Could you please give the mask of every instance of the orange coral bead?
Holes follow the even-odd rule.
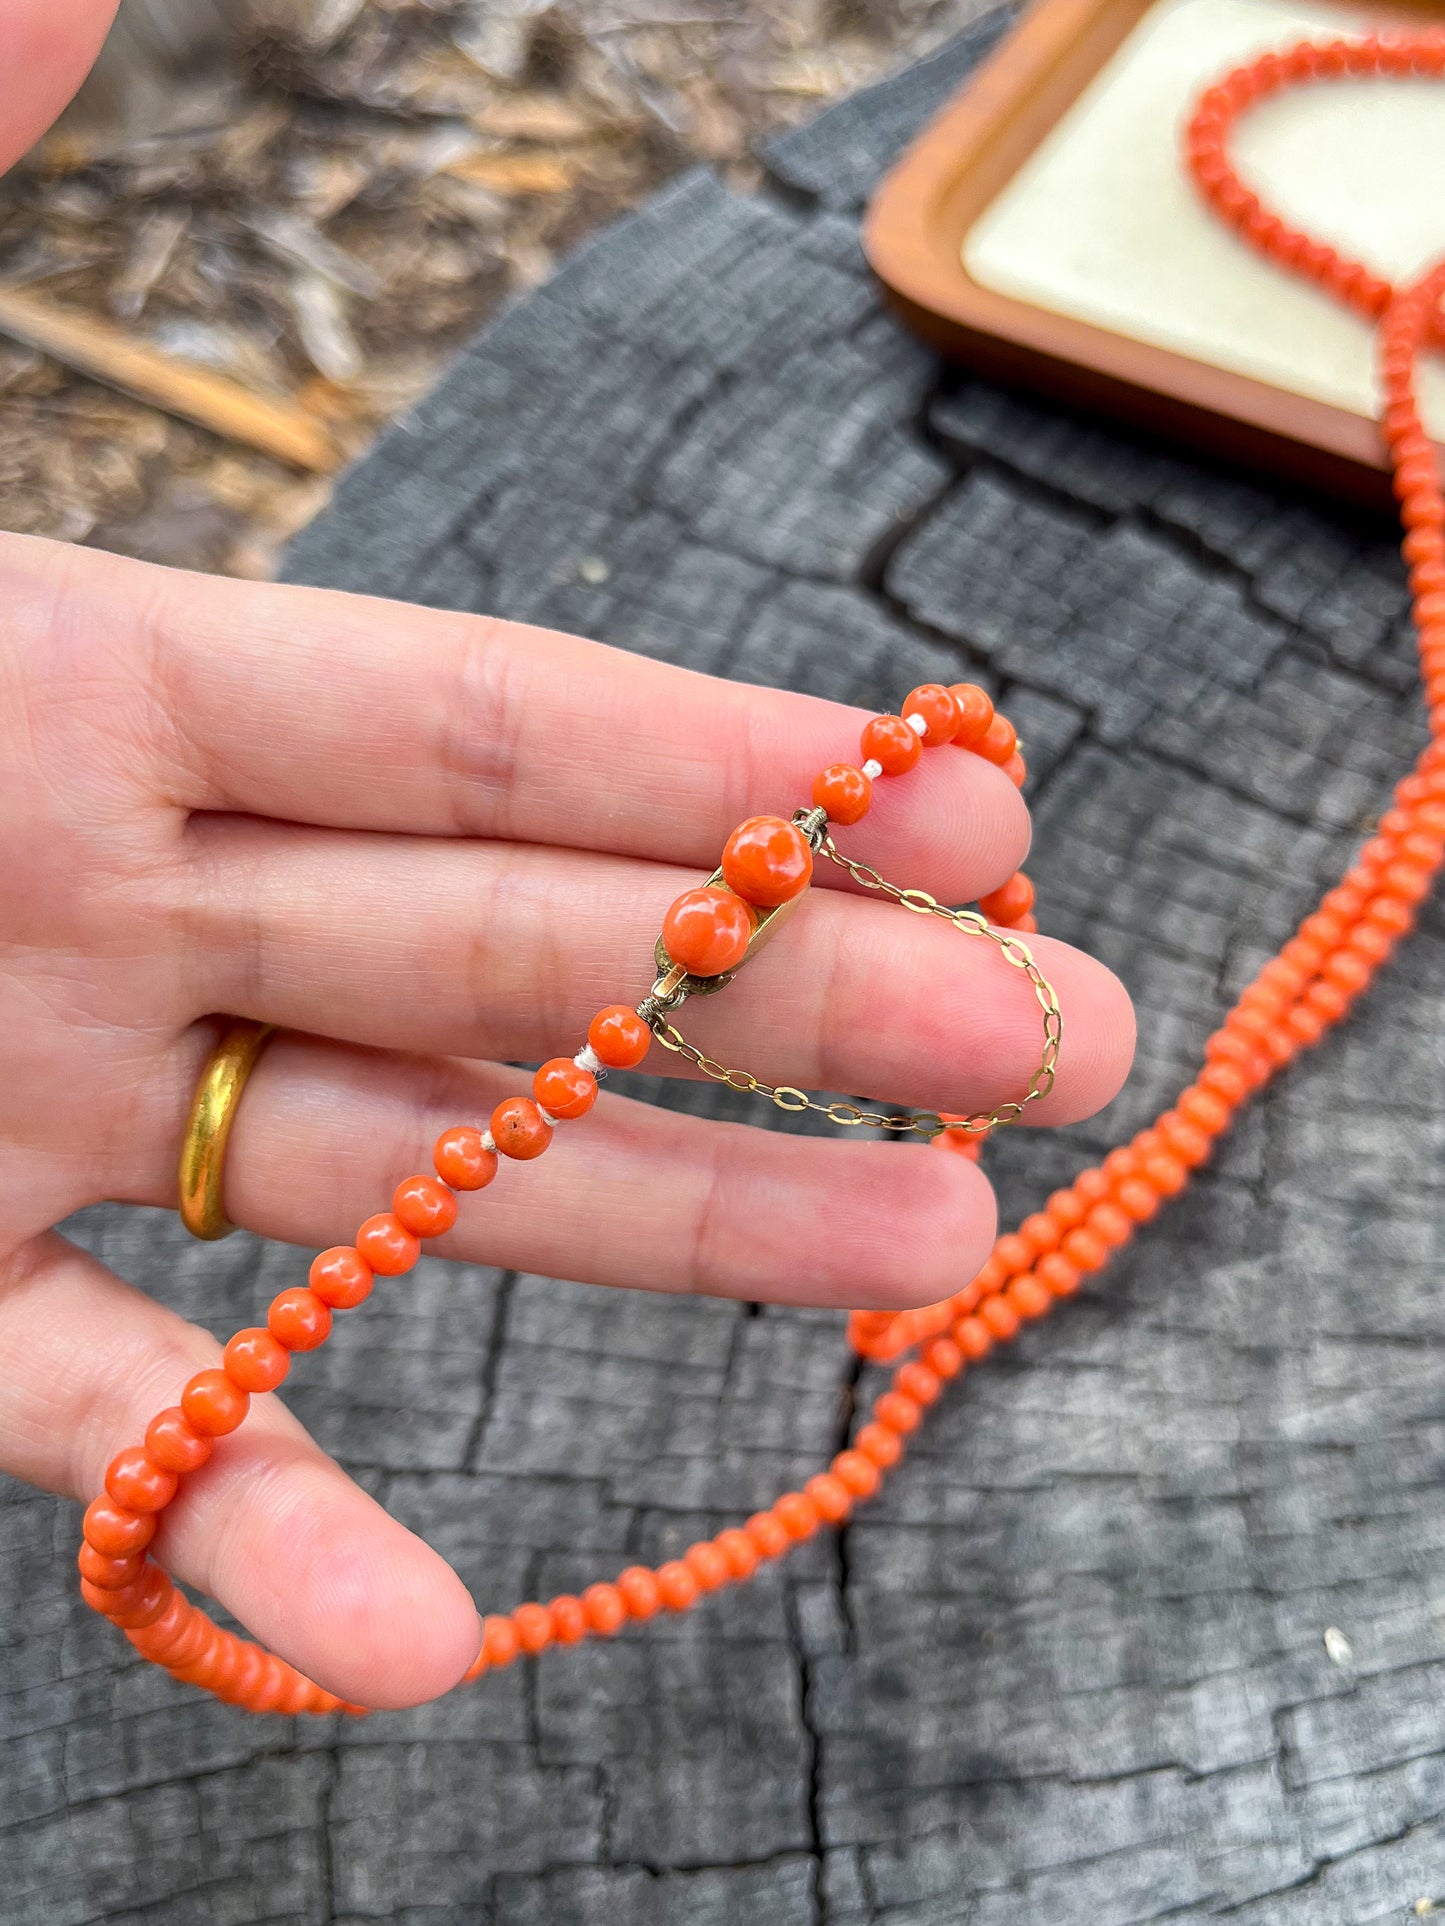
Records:
[[[521,1097],[512,1097],[501,1102],[492,1113],[490,1130],[499,1152],[511,1158],[526,1161],[540,1156],[550,1145],[554,1133],[533,1100]]]
[[[869,812],[872,799],[872,783],[862,770],[852,765],[839,763],[829,766],[818,773],[813,780],[811,798],[815,806],[823,808],[830,819],[845,827],[856,824]]]
[[[216,1629],[202,1612],[192,1607],[181,1632],[167,1654],[166,1660],[167,1668],[179,1676],[199,1658],[210,1647],[217,1635]]]
[[[276,1295],[269,1308],[267,1321],[269,1333],[288,1351],[308,1351],[320,1346],[331,1333],[332,1311],[317,1294],[306,1287],[294,1287]]]
[[[962,721],[959,705],[951,690],[936,682],[915,687],[903,703],[901,712],[905,720],[916,713],[928,725],[921,739],[925,746],[935,746],[953,741]]]
[[[446,1186],[432,1176],[414,1174],[399,1185],[393,1195],[391,1210],[403,1227],[418,1239],[436,1237],[451,1229],[457,1219],[458,1209],[456,1198]]]
[[[1065,1188],[1050,1194],[1046,1201],[1045,1207],[1048,1214],[1063,1230],[1071,1229],[1082,1223],[1085,1213],[1085,1204],[1072,1188]]]
[[[955,1295],[952,1302],[960,1313],[971,1311],[986,1298],[995,1294],[1004,1287],[1010,1273],[992,1256],[963,1290]]]
[[[247,1708],[261,1684],[265,1672],[267,1655],[249,1641],[237,1641],[238,1659],[236,1671],[226,1696],[233,1702]]]
[[[1148,1156],[1144,1161],[1143,1174],[1150,1186],[1165,1198],[1176,1195],[1186,1186],[1188,1179],[1188,1169],[1180,1159],[1166,1151],[1162,1150]]]
[[[1338,1022],[1348,1011],[1350,998],[1335,984],[1318,981],[1309,986],[1304,995],[1306,1005],[1318,1013],[1328,1022]]]
[[[1419,862],[1392,862],[1386,868],[1381,879],[1382,893],[1407,903],[1421,902],[1429,893],[1433,882],[1433,868]]]
[[[1157,1212],[1161,1201],[1158,1193],[1150,1183],[1141,1178],[1126,1178],[1117,1187],[1116,1194],[1121,1208],[1136,1223],[1148,1222]]]
[[[199,1434],[191,1425],[181,1407],[175,1406],[161,1411],[151,1421],[144,1436],[147,1454],[158,1464],[174,1472],[194,1471],[206,1463],[213,1453],[213,1442],[211,1436]]]
[[[789,1534],[774,1509],[753,1514],[747,1521],[743,1529],[760,1559],[770,1560],[781,1556],[787,1549],[790,1542]]]
[[[894,1377],[894,1387],[901,1393],[925,1408],[935,1402],[941,1393],[942,1385],[938,1375],[925,1364],[919,1361],[911,1361],[900,1366]]]
[[[1014,1311],[1022,1318],[1030,1320],[1042,1317],[1052,1308],[1053,1300],[1048,1290],[1036,1276],[1026,1275],[1014,1279],[1007,1288],[1005,1295]]]
[[[228,1703],[245,1707],[262,1671],[261,1654],[251,1643],[223,1634],[215,1655],[212,1672],[206,1688]]]
[[[1071,1188],[1075,1196],[1088,1207],[1108,1199],[1112,1194],[1112,1180],[1099,1166],[1090,1166],[1080,1171],[1075,1178]]]
[[[1017,1234],[1034,1258],[1057,1248],[1062,1234],[1062,1228],[1048,1213],[1042,1211],[1031,1214],[1022,1221]]]
[[[124,1609],[125,1605],[138,1597],[144,1574],[124,1587],[112,1588],[100,1588],[82,1575],[79,1588],[82,1599],[91,1610],[106,1616]]]
[[[605,1007],[592,1018],[588,1031],[588,1043],[599,1060],[609,1068],[623,1069],[636,1068],[647,1055],[652,1039],[651,1029],[633,1008],[621,1004]]]
[[[979,1362],[993,1347],[993,1335],[978,1316],[970,1315],[959,1319],[954,1326],[954,1337],[960,1348],[971,1362]]]
[[[761,816],[746,820],[733,831],[724,848],[720,865],[726,885],[743,901],[760,908],[773,908],[798,896],[810,883],[813,867],[812,847],[795,824],[774,816]]]
[[[1177,1108],[1183,1117],[1211,1136],[1219,1133],[1227,1127],[1231,1112],[1227,1104],[1211,1092],[1202,1089],[1196,1084],[1185,1090],[1178,1100]]]
[[[151,1626],[138,1629],[131,1642],[145,1656],[157,1663],[165,1663],[181,1637],[190,1615],[190,1607],[180,1593],[173,1588],[161,1615]]]
[[[629,1617],[640,1621],[651,1618],[659,1608],[660,1596],[657,1580],[653,1572],[642,1566],[632,1566],[623,1571],[616,1580],[616,1587],[626,1607]]]
[[[1338,1023],[1352,1003],[1338,985],[1331,982],[1313,982],[1304,994],[1304,1002],[1309,1009],[1313,1009],[1329,1023]]]
[[[1200,1087],[1213,1093],[1229,1104],[1237,1105],[1250,1093],[1251,1081],[1238,1065],[1223,1061],[1210,1062],[1201,1072],[1197,1080]]]
[[[563,1594],[552,1599],[548,1607],[552,1640],[560,1644],[567,1645],[579,1643],[587,1634],[588,1622],[585,1609],[579,1597]]]
[[[226,1702],[236,1703],[236,1687],[248,1671],[243,1643],[220,1628],[210,1626],[208,1635],[195,1656],[179,1675],[187,1681],[200,1685]]]
[[[233,1383],[222,1369],[210,1369],[195,1374],[184,1388],[181,1398],[182,1411],[193,1430],[211,1437],[226,1435],[235,1430],[244,1419],[249,1408],[249,1395]]]
[[[940,1380],[947,1381],[959,1375],[963,1369],[965,1361],[961,1350],[952,1339],[941,1336],[930,1341],[923,1354],[924,1361]]]
[[[1056,1297],[1072,1296],[1078,1289],[1081,1279],[1081,1271],[1059,1252],[1052,1252],[1041,1258],[1036,1266],[1035,1275],[1047,1290]]]
[[[663,919],[662,936],[667,957],[691,974],[703,977],[719,976],[737,967],[744,957],[756,920],[748,906],[736,893],[706,885],[683,892],[671,905]]]
[[[284,1716],[294,1716],[314,1709],[312,1704],[314,1689],[311,1682],[293,1668],[288,1668],[285,1682],[276,1710]]]
[[[1018,749],[1018,739],[1014,727],[1002,716],[996,713],[983,736],[973,747],[979,755],[1001,767],[1007,764]]]
[[[812,1501],[805,1493],[793,1491],[782,1494],[771,1508],[791,1540],[800,1541],[812,1535],[820,1523],[818,1511]]]
[[[1086,1226],[1111,1247],[1119,1247],[1128,1241],[1133,1234],[1133,1222],[1125,1211],[1112,1201],[1102,1201],[1091,1208],[1086,1219]]]
[[[81,1580],[80,1589],[85,1602],[94,1610],[106,1616],[119,1626],[138,1629],[157,1620],[170,1599],[172,1588],[164,1573],[147,1561],[140,1577],[130,1585],[115,1589],[98,1588],[85,1579]]]
[[[894,1427],[873,1421],[859,1426],[853,1447],[875,1463],[881,1472],[891,1470],[904,1455],[904,1442]]]
[[[472,1126],[457,1126],[446,1131],[437,1140],[433,1154],[434,1165],[440,1178],[454,1190],[471,1192],[486,1187],[496,1175],[498,1164],[496,1153],[487,1148],[481,1132]]]
[[[285,1379],[290,1367],[290,1358],[287,1350],[268,1329],[250,1328],[237,1333],[227,1342],[224,1353],[224,1367],[232,1382],[248,1393],[259,1393],[273,1390]]]
[[[878,1488],[881,1478],[880,1467],[872,1460],[859,1450],[844,1450],[834,1457],[831,1468],[833,1474],[854,1497],[865,1498],[871,1496]]]
[[[501,1668],[513,1661],[521,1649],[516,1628],[509,1615],[491,1614],[483,1619],[482,1654],[491,1668]]]
[[[353,1246],[336,1246],[319,1253],[310,1266],[308,1277],[310,1288],[333,1309],[354,1308],[365,1300],[373,1288],[374,1276],[371,1268]]]
[[[139,1514],[116,1504],[108,1495],[93,1500],[84,1514],[83,1529],[85,1539],[98,1553],[113,1557],[123,1557],[143,1550],[153,1537],[157,1527],[154,1514]]]
[[[861,733],[861,749],[864,760],[876,761],[885,775],[894,776],[905,773],[914,767],[922,752],[921,741],[913,729],[898,715],[882,715],[869,720]]]
[[[745,1581],[755,1571],[759,1556],[756,1546],[744,1530],[733,1527],[724,1530],[718,1534],[715,1543],[726,1561],[731,1576]]]
[[[1027,781],[1028,771],[1026,761],[1017,749],[1007,762],[1001,765],[1005,774],[1016,788],[1022,788]]]
[[[916,1429],[921,1419],[922,1411],[916,1400],[900,1392],[890,1390],[880,1395],[874,1404],[873,1415],[876,1422],[887,1429],[906,1435]]]
[[[272,1654],[266,1653],[263,1657],[263,1675],[250,1700],[250,1710],[260,1713],[277,1710],[291,1676],[291,1668]]]
[[[1292,1037],[1306,1047],[1315,1046],[1323,1037],[1327,1028],[1325,1020],[1307,1006],[1301,1005],[1293,1008],[1286,1014],[1285,1023]]]
[[[1207,1160],[1211,1149],[1211,1141],[1208,1134],[1176,1111],[1165,1112],[1158,1122],[1158,1127],[1171,1151],[1189,1167],[1196,1167]]]
[[[979,909],[990,922],[1006,925],[1012,924],[1031,909],[1035,898],[1034,886],[1025,874],[1018,872],[998,889],[980,898]]]
[[[1109,1247],[1095,1232],[1082,1228],[1068,1232],[1061,1242],[1061,1255],[1071,1264],[1086,1273],[1101,1269],[1108,1261]]]
[[[703,1540],[690,1545],[684,1554],[684,1561],[702,1590],[712,1592],[727,1583],[731,1576],[729,1564],[723,1552],[713,1540]]]
[[[214,1637],[201,1645],[183,1664],[171,1664],[168,1668],[172,1677],[182,1683],[194,1684],[208,1690],[214,1690],[213,1680],[217,1658],[220,1648],[218,1639]]]
[[[686,1611],[696,1603],[699,1595],[698,1581],[685,1562],[678,1560],[670,1560],[661,1565],[656,1574],[659,1598],[666,1609],[676,1612]]]
[[[134,1633],[130,1641],[145,1658],[169,1671],[175,1665],[177,1653],[185,1649],[191,1609],[179,1592],[173,1589],[164,1611],[155,1623]]]
[[[78,1552],[77,1563],[81,1576],[99,1589],[114,1590],[130,1586],[140,1579],[145,1569],[145,1560],[141,1552],[119,1557],[100,1554],[88,1541],[83,1540]]]
[[[1027,1241],[1019,1234],[1005,1233],[997,1239],[992,1256],[1005,1277],[1031,1268],[1034,1253]]]
[[[240,1641],[207,1621],[200,1639],[190,1658],[180,1668],[173,1668],[176,1676],[185,1682],[196,1684],[224,1699],[231,1694],[240,1672],[242,1650]]]
[[[996,1339],[1007,1341],[1016,1336],[1019,1326],[1019,1317],[1004,1295],[997,1295],[985,1299],[979,1308],[978,1316]]]
[[[1325,979],[1335,984],[1349,994],[1357,993],[1367,986],[1372,972],[1370,966],[1364,959],[1344,950],[1327,958],[1321,971]]]
[[[951,686],[950,693],[954,698],[959,712],[959,720],[954,733],[954,742],[970,749],[982,741],[994,719],[994,705],[987,692],[977,685],[965,683]]]
[[[822,1520],[828,1523],[839,1523],[848,1516],[852,1509],[852,1494],[847,1484],[832,1472],[816,1474],[807,1480],[804,1490],[804,1495]]]
[[[151,1566],[143,1583],[143,1595],[136,1605],[116,1622],[129,1631],[142,1631],[154,1626],[169,1611],[176,1590],[167,1574],[157,1567]]]
[[[1376,897],[1369,902],[1364,912],[1367,922],[1378,925],[1398,935],[1408,934],[1414,928],[1415,916],[1408,906],[1391,897]]]
[[[522,1650],[532,1655],[538,1654],[547,1648],[553,1638],[551,1616],[546,1607],[533,1601],[517,1606],[511,1615]]]
[[[586,1588],[582,1595],[582,1603],[590,1629],[604,1637],[613,1636],[627,1620],[628,1611],[621,1594],[615,1585],[604,1583],[594,1583]]]
[[[168,1579],[154,1567],[148,1567],[140,1579],[122,1591],[108,1591],[92,1587],[88,1581],[82,1580],[80,1590],[85,1601],[92,1609],[102,1613],[113,1624],[128,1631],[141,1630],[156,1622],[168,1605],[171,1592]]]
[[[383,1276],[401,1275],[413,1268],[420,1254],[420,1242],[391,1211],[373,1215],[365,1220],[356,1233],[355,1246],[363,1260],[375,1274]]]
[[[598,1084],[595,1076],[569,1058],[559,1056],[544,1063],[534,1075],[533,1095],[540,1108],[559,1120],[573,1120],[582,1116],[595,1104],[598,1094]]]

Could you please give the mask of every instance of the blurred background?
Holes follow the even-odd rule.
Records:
[[[126,0],[93,77],[60,124],[0,186],[0,526],[98,545],[159,561],[248,576],[270,575],[285,540],[324,506],[335,470],[431,384],[448,356],[494,310],[544,277],[560,254],[691,163],[711,164],[744,191],[763,184],[754,153],[762,137],[943,41],[984,9],[984,0],[227,0]]]

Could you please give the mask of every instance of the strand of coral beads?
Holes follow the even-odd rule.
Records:
[[[490,1618],[472,1676],[516,1657],[687,1605],[846,1515],[875,1489],[949,1379],[1076,1290],[1205,1163],[1239,1105],[1342,1019],[1410,928],[1445,859],[1445,500],[1414,392],[1414,365],[1424,346],[1444,343],[1445,262],[1411,288],[1398,289],[1277,220],[1239,179],[1224,150],[1229,127],[1240,110],[1295,81],[1445,72],[1445,30],[1302,45],[1243,67],[1203,97],[1188,132],[1188,165],[1208,203],[1259,249],[1379,320],[1384,428],[1392,462],[1429,709],[1430,741],[1346,874],[1246,988],[1206,1046],[1204,1068],[1168,1111],[999,1240],[989,1265],[962,1293],[928,1312],[853,1320],[853,1336],[866,1355],[889,1359],[921,1340],[922,1355],[899,1364],[849,1448],[802,1488],[654,1571],[634,1566],[613,1582]],[[152,1422],[144,1450],[120,1454],[107,1476],[107,1494],[87,1511],[81,1582],[88,1602],[125,1627],[134,1646],[173,1673],[256,1709],[328,1711],[339,1703],[277,1659],[217,1628],[142,1555],[179,1475],[206,1461],[214,1436],[236,1428],[249,1401],[228,1347],[226,1369],[193,1378],[179,1407]],[[318,1257],[311,1292],[282,1293],[267,1326],[285,1353],[324,1338],[332,1309],[360,1302],[371,1289],[371,1270],[357,1250]],[[818,776],[813,800],[839,823],[860,820],[890,756],[917,761],[893,719],[870,725],[861,768],[840,764]],[[990,715],[972,745],[1022,779],[1010,732]],[[480,1188],[496,1170],[484,1133],[467,1133],[460,1167]],[[914,734],[933,741],[922,690],[904,708]],[[952,690],[962,715],[957,741],[983,711],[974,691]],[[953,1154],[976,1152],[976,1140],[947,1133],[937,1140]]]
[[[1267,258],[1306,277],[1380,324],[1379,351],[1384,433],[1391,458],[1429,712],[1431,741],[1350,869],[1246,988],[1206,1044],[1200,1075],[1155,1123],[1047,1199],[1046,1207],[1000,1238],[982,1272],[944,1304],[898,1315],[854,1314],[849,1333],[862,1354],[881,1363],[937,1337],[944,1361],[976,1360],[1073,1291],[1183,1187],[1243,1103],[1343,1018],[1411,927],[1445,855],[1445,513],[1433,447],[1414,395],[1414,364],[1423,347],[1445,345],[1445,262],[1404,290],[1282,221],[1240,179],[1225,150],[1230,127],[1242,111],[1293,84],[1445,74],[1445,27],[1414,36],[1304,43],[1241,68],[1202,95],[1186,133],[1186,160],[1197,188],[1213,210]],[[979,1140],[949,1133],[936,1141],[951,1151],[977,1155]]]
[[[223,1629],[184,1597],[147,1553],[159,1516],[223,1438],[245,1421],[251,1398],[283,1384],[294,1353],[314,1350],[330,1335],[334,1312],[356,1308],[370,1295],[376,1277],[398,1277],[415,1266],[423,1241],[446,1233],[457,1220],[458,1194],[482,1190],[497,1176],[500,1158],[529,1162],[547,1150],[557,1125],[586,1115],[608,1070],[636,1068],[647,1054],[653,1032],[638,1009],[616,1004],[598,1012],[578,1053],[545,1062],[533,1077],[532,1093],[498,1103],[486,1129],[464,1124],[445,1131],[434,1146],[434,1175],[411,1175],[396,1187],[389,1210],[367,1218],[350,1244],[320,1252],[310,1267],[308,1286],[282,1291],[270,1305],[265,1326],[240,1330],[225,1346],[222,1364],[192,1376],[176,1404],[154,1417],[141,1444],[119,1452],[107,1469],[104,1493],[87,1508],[79,1564],[85,1602],[124,1630],[136,1650],[177,1677],[251,1710],[291,1713],[365,1710],[338,1700],[272,1653]],[[661,1608],[684,1610],[703,1592],[741,1577],[875,1488],[878,1463],[862,1448],[838,1454],[828,1472],[738,1529],[723,1532],[655,1571],[633,1566],[614,1582],[486,1620],[482,1650],[469,1678],[522,1652],[616,1630]],[[697,977],[724,976],[743,960],[758,914],[798,897],[812,878],[812,848],[799,829],[779,817],[757,817],[740,824],[724,846],[720,883],[683,892],[665,914],[662,941],[673,964]],[[834,821],[853,825],[868,813],[875,779],[906,773],[925,748],[955,743],[1002,767],[1017,785],[1025,776],[1013,729],[976,685],[923,685],[904,704],[904,715],[875,717],[862,731],[862,765],[838,764],[819,772],[812,803]],[[1017,929],[1033,929],[1031,887],[1021,873],[983,902],[984,913]]]

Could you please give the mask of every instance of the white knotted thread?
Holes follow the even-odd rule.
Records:
[[[874,759],[870,758],[862,764],[862,773],[871,780],[875,780],[881,776],[883,772],[881,763]]]

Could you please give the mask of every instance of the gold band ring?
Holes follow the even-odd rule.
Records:
[[[180,1217],[188,1231],[200,1240],[212,1241],[224,1238],[235,1228],[225,1217],[222,1200],[225,1151],[234,1117],[247,1080],[275,1026],[244,1019],[230,1020],[198,1080],[181,1149],[178,1171]]]

